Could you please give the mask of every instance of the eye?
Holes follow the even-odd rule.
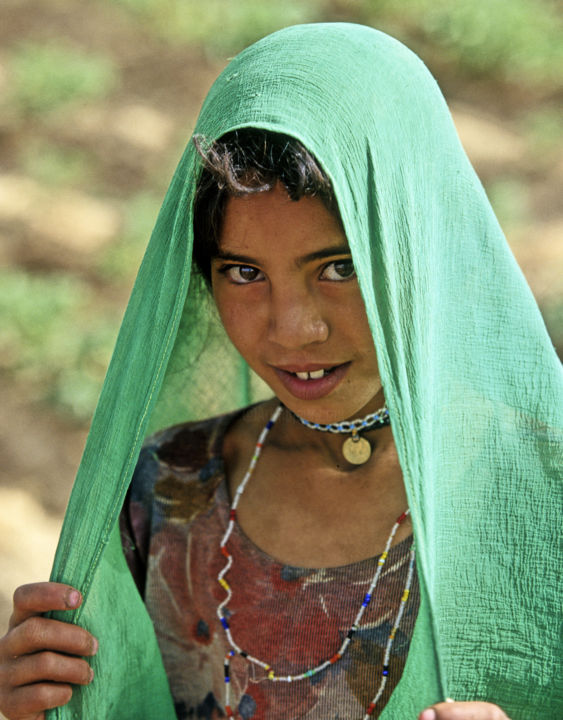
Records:
[[[355,276],[355,271],[353,263],[351,259],[343,259],[341,260],[334,261],[325,265],[321,273],[320,278],[324,280],[335,281],[342,281],[350,279]]]
[[[218,270],[235,284],[249,284],[257,280],[261,279],[262,272],[255,267],[243,265],[225,265]]]

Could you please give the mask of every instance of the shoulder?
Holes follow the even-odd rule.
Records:
[[[188,474],[197,473],[208,464],[209,460],[215,458],[220,459],[222,454],[222,446],[225,433],[230,425],[236,418],[240,411],[238,411],[198,421],[182,423],[159,431],[148,437],[144,442],[140,457],[146,462],[157,463],[173,472]]]
[[[222,474],[223,466],[222,450],[225,432],[239,413],[234,412],[198,421],[182,423],[160,430],[147,438],[144,443],[133,475],[130,493],[131,500],[135,502],[153,495],[157,487],[167,480],[173,479],[183,484],[195,483],[205,485],[215,476]]]
[[[144,596],[148,559],[151,551],[152,538],[158,534],[169,539],[179,524],[186,530],[197,516],[213,507],[217,497],[217,490],[225,476],[223,457],[225,435],[230,427],[246,410],[242,410],[200,421],[183,423],[159,431],[148,437],[144,442],[120,516],[120,532],[125,557],[140,592]]]
[[[222,445],[225,432],[238,413],[234,412],[200,421],[183,423],[159,431],[148,437],[143,445],[120,516],[120,524],[122,543],[128,563],[140,590],[144,585],[145,569],[153,534],[164,529],[170,521],[182,520],[188,522],[212,504],[215,492],[224,476],[224,468],[222,458]]]
[[[205,509],[212,502],[216,489],[225,476],[225,456],[232,444],[233,429],[240,427],[239,419],[255,416],[260,405],[253,405],[246,408],[202,420],[178,424],[156,432],[145,440],[133,476],[128,498],[129,504],[144,508],[147,513],[157,504],[166,516],[180,514],[184,520],[190,520],[196,513]]]

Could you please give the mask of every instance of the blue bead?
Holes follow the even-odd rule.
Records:
[[[269,420],[266,425],[266,427],[268,430],[272,428],[274,424],[275,423],[271,420]]]
[[[229,629],[229,626],[227,621],[223,616],[221,619],[221,623],[225,630]]]

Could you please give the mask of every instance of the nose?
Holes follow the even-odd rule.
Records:
[[[270,299],[269,339],[279,345],[289,349],[298,349],[313,343],[321,343],[327,341],[329,334],[329,325],[318,298],[306,288],[299,289],[294,286],[288,287],[281,291],[272,292]]]

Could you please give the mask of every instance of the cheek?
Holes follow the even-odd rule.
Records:
[[[367,316],[365,306],[358,289],[351,297],[347,298],[339,304],[339,323],[353,339],[355,345],[362,348],[364,352],[370,347],[373,347],[373,339]]]
[[[248,307],[244,303],[236,302],[228,294],[216,293],[214,295],[215,302],[221,322],[225,330],[231,341],[242,354],[246,356],[246,349],[255,343],[255,324]]]

